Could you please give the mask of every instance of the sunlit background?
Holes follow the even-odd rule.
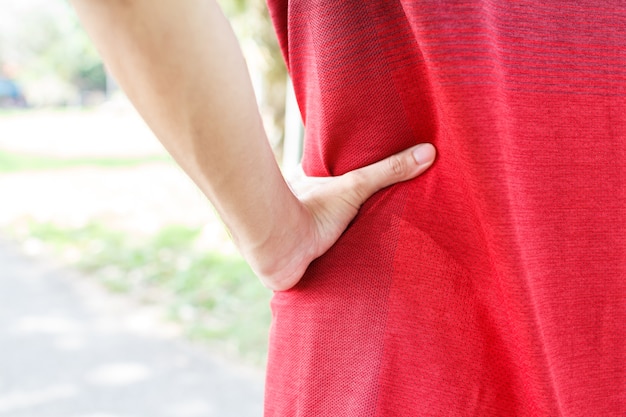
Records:
[[[179,330],[175,333],[202,346],[206,351],[253,369],[262,370],[270,316],[268,304],[270,293],[261,286],[237,253],[210,205],[193,184],[170,159],[106,71],[66,0],[0,0],[0,239],[30,257],[31,261],[77,272],[77,277],[141,306],[149,306],[165,322]],[[268,135],[279,161],[293,164],[298,155],[286,155],[284,141],[286,74],[262,0],[222,0],[222,4],[239,36],[250,70]],[[12,327],[15,332],[61,334],[62,345],[78,351],[87,344],[75,330],[82,325],[64,317],[25,315]],[[146,380],[156,371],[142,365],[118,363],[91,370],[87,379],[103,384],[130,383]],[[0,368],[0,416],[28,415],[28,397],[13,409],[11,382]],[[38,395],[57,397],[77,395],[76,387],[67,384],[40,391]],[[192,412],[174,412],[166,415],[213,415],[205,408],[191,407]],[[9,279],[10,270],[0,262],[0,274]],[[3,287],[3,297],[10,297]]]

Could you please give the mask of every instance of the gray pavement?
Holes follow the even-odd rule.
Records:
[[[162,323],[152,309],[129,302],[127,298],[108,294],[95,285],[69,271],[24,257],[8,244],[0,240],[0,417],[249,417],[262,416],[263,377],[260,371],[244,368],[211,355],[204,349],[181,339],[175,330]]]

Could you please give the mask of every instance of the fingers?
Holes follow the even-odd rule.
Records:
[[[381,189],[397,183],[415,178],[429,168],[435,160],[436,150],[432,144],[428,143],[424,143],[408,149],[399,153],[370,165],[350,172],[346,174],[342,177],[350,191],[348,194],[354,199],[353,203],[357,206],[361,205],[372,195]]]

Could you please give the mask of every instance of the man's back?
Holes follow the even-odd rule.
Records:
[[[434,142],[440,155],[431,170],[418,179],[386,189],[369,200],[346,233],[329,252],[313,263],[296,288],[276,294],[268,373],[267,415],[337,416],[474,415],[560,416],[619,415],[626,413],[626,85],[626,6],[616,1],[548,4],[538,1],[333,1],[269,0],[269,4],[306,123],[305,172],[314,176],[339,175],[421,142]]]

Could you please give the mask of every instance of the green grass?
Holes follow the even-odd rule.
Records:
[[[63,228],[47,223],[31,223],[25,233],[30,239],[36,239],[60,257],[72,253],[73,265],[84,272],[96,277],[109,289],[117,292],[132,293],[151,302],[164,304],[171,318],[182,323],[188,335],[193,338],[208,341],[213,345],[257,365],[262,364],[266,353],[267,335],[270,321],[269,300],[271,293],[262,286],[244,261],[239,256],[208,253],[197,247],[200,230],[176,226],[165,228],[155,235],[143,238],[112,230],[96,223],[73,229]],[[155,298],[149,294],[160,294]]]
[[[88,166],[92,166],[106,168],[114,168],[135,166],[147,163],[158,162],[171,162],[171,158],[166,156],[139,157],[135,158],[103,157],[59,158],[10,152],[0,150],[0,173],[9,173],[21,171],[52,170]]]
[[[0,108],[0,117],[11,116],[23,114],[25,113],[25,109],[13,108]]]

